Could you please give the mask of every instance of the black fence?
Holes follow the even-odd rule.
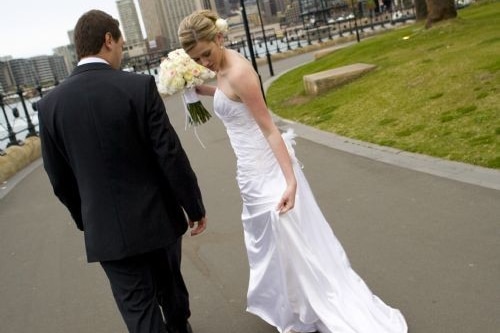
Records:
[[[279,32],[274,29],[266,29],[263,31],[255,31],[250,34],[252,46],[256,58],[264,57],[268,53],[279,53],[288,51],[340,37],[356,34],[359,42],[360,35],[362,36],[365,31],[373,31],[377,29],[382,29],[399,24],[405,23],[406,21],[415,19],[415,12],[413,7],[407,8],[375,14],[373,11],[361,17],[357,17],[353,14],[341,17],[317,24],[312,24],[288,26],[282,26]],[[250,58],[248,43],[245,34],[234,37],[226,42],[226,47],[232,48],[243,55],[248,59]],[[264,46],[264,40],[268,41]]]
[[[8,94],[0,94],[0,106],[2,113],[0,117],[0,156],[6,155],[5,148],[16,145],[23,146],[23,141],[20,137],[28,138],[29,137],[38,136],[38,120],[36,103],[50,88],[43,88],[39,86],[33,89],[24,89],[18,86],[16,92]]]

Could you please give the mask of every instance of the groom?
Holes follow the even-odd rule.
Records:
[[[55,194],[68,209],[78,228],[83,231],[88,262],[100,262],[109,280],[115,300],[129,331],[136,333],[180,333],[192,332],[187,319],[190,315],[188,294],[181,272],[181,240],[189,225],[192,229],[191,235],[197,235],[206,229],[205,210],[197,180],[177,135],[170,123],[153,77],[120,71],[123,43],[118,21],[102,11],[92,10],[80,17],[73,32],[79,63],[69,78],[38,102],[43,162]]]

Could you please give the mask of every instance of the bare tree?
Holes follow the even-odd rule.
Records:
[[[427,17],[426,28],[430,28],[432,24],[436,22],[453,18],[457,17],[457,12],[455,6],[454,0],[426,0],[428,13]]]

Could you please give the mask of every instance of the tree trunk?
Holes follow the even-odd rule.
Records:
[[[426,28],[430,28],[433,23],[444,20],[454,18],[458,15],[455,7],[454,0],[426,0],[428,13],[426,25]]]
[[[418,21],[425,20],[427,17],[428,13],[427,9],[427,5],[426,0],[415,0],[415,4],[416,20]]]

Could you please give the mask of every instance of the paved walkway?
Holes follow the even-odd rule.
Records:
[[[346,250],[353,266],[377,295],[392,306],[400,308],[407,318],[412,333],[496,332],[500,326],[498,300],[500,294],[499,235],[500,197],[498,172],[396,151],[342,138],[277,119],[280,126],[292,126],[300,136],[296,150],[320,206]],[[39,161],[3,185],[0,203],[0,332],[13,333],[18,332],[63,333],[126,332],[112,298],[106,278],[97,264],[86,264],[81,233],[77,231],[69,215],[53,194]],[[216,118],[197,130],[207,149],[202,148],[191,129],[185,131],[180,97],[174,96],[166,100],[169,115],[177,129],[200,180],[208,211],[209,229],[201,236],[185,239],[183,268],[191,295],[193,327],[196,333],[236,332],[243,333],[272,333],[274,329],[256,317],[245,312],[245,298],[248,270],[240,219],[241,202],[235,180],[235,160],[222,125]],[[311,53],[273,63],[275,72],[280,73],[312,59]],[[263,78],[267,82],[267,65],[259,67]],[[203,104],[212,105],[207,98]]]

